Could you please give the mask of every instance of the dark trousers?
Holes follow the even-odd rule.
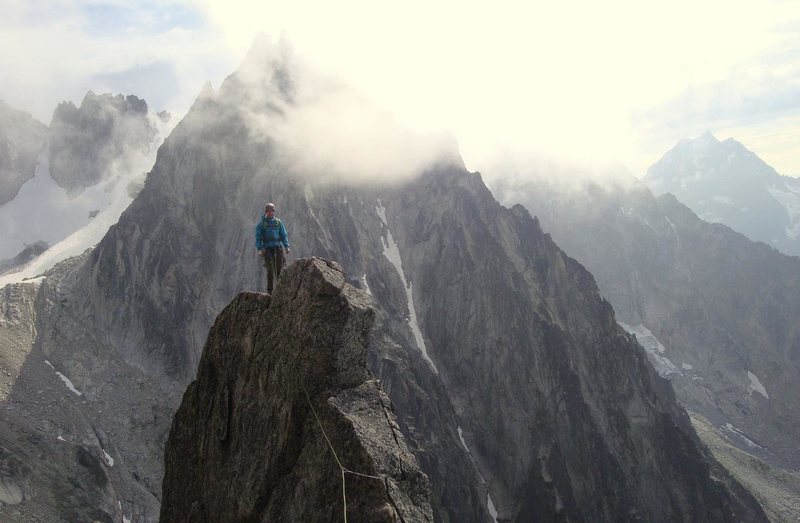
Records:
[[[273,290],[273,284],[280,276],[281,271],[285,263],[285,260],[283,248],[279,246],[280,247],[268,247],[263,250],[264,265],[267,269],[267,292],[271,294]]]

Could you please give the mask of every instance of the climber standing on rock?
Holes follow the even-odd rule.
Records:
[[[265,207],[265,212],[256,226],[255,235],[256,247],[259,253],[263,258],[264,264],[267,269],[267,277],[268,281],[267,292],[271,294],[273,290],[273,284],[280,276],[281,271],[285,263],[284,248],[286,253],[290,252],[289,244],[286,229],[280,219],[275,218],[275,204],[267,203]]]

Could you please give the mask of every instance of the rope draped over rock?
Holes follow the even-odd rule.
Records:
[[[294,372],[302,389],[319,428],[341,472],[342,488],[343,518],[344,523],[347,523],[347,510],[346,483],[345,474],[350,474],[380,481],[384,485],[386,495],[389,502],[400,521],[405,521],[396,509],[388,493],[388,485],[385,479],[377,476],[362,473],[350,470],[343,465],[330,440],[314,407],[309,394],[302,379],[297,371],[296,364],[291,367]]]

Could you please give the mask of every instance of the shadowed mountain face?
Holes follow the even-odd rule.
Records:
[[[723,225],[706,223],[669,194],[656,198],[640,184],[610,189],[589,185],[581,191],[540,183],[520,191],[530,209],[542,218],[544,226],[565,250],[582,262],[594,275],[603,294],[614,306],[618,319],[638,336],[660,373],[670,380],[682,404],[707,418],[741,448],[782,467],[797,470],[800,466],[797,443],[800,439],[800,348],[800,260],[748,239]]]
[[[763,242],[789,255],[800,256],[800,180],[780,175],[771,167],[737,141],[730,139],[721,142],[708,133],[693,140],[682,140],[658,162],[650,167],[644,180],[655,194],[672,193],[705,221],[722,223],[754,240]]]
[[[8,150],[17,155],[16,165],[26,158],[30,171],[14,185],[13,198],[4,203],[0,200],[0,221],[4,226],[0,241],[0,273],[7,273],[0,284],[37,276],[66,258],[77,255],[99,241],[136,195],[155,159],[157,149],[167,132],[166,116],[148,113],[147,104],[134,96],[95,95],[89,92],[79,108],[68,102],[61,103],[55,111],[50,128],[45,130],[38,145],[25,152],[24,146],[18,143],[26,137],[18,128],[12,136],[16,142],[6,142]],[[0,154],[0,170],[8,155]],[[7,178],[3,175],[0,181],[0,193]],[[11,131],[0,124],[0,134]]]
[[[350,183],[324,172],[324,183],[300,171],[270,124],[291,117],[300,97],[290,58],[281,49],[255,48],[240,71],[228,78],[218,92],[206,91],[166,141],[141,193],[83,264],[60,280],[49,302],[54,309],[40,325],[42,345],[54,365],[77,370],[66,377],[95,402],[84,407],[96,412],[104,406],[100,389],[126,403],[144,402],[174,410],[182,387],[193,379],[200,357],[200,347],[216,314],[241,290],[266,288],[265,276],[253,245],[253,228],[265,201],[274,201],[289,232],[294,254],[340,260],[351,281],[374,296],[376,318],[369,339],[368,364],[395,404],[399,427],[431,483],[434,518],[439,521],[487,521],[493,516],[509,521],[661,519],[724,521],[732,519],[759,520],[765,517],[752,498],[728,477],[698,444],[685,413],[678,407],[666,382],[654,373],[640,347],[616,324],[612,308],[600,297],[591,275],[559,249],[522,207],[504,208],[494,199],[479,177],[449,159],[416,176],[394,181]],[[135,424],[103,414],[94,417],[126,451],[111,483],[118,486],[151,485],[162,469],[130,460],[151,450],[135,442],[134,429],[163,434],[167,423],[159,416],[142,416]],[[95,358],[88,357],[85,340],[59,338],[67,325],[90,333]],[[157,393],[142,389],[142,376],[155,380]],[[102,379],[105,367],[119,366],[116,379]]]
[[[117,172],[129,170],[137,157],[146,155],[158,131],[150,118],[147,103],[133,95],[98,95],[88,92],[78,108],[70,102],[61,102],[54,112],[49,133],[49,154],[50,174],[55,181],[72,195],[77,195],[85,189],[110,178]]]
[[[47,127],[28,114],[14,109],[0,101],[0,205],[6,203],[14,198],[23,184],[34,176],[37,158],[45,143],[47,134]]]
[[[299,260],[286,269],[273,295],[242,293],[218,316],[203,352],[196,380],[190,385],[175,416],[165,454],[166,465],[160,522],[251,521],[341,521],[346,503],[348,522],[433,521],[429,486],[397,426],[389,399],[367,369],[367,343],[374,319],[370,296],[347,284],[339,265],[314,258]]]

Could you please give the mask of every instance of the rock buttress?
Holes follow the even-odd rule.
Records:
[[[347,284],[339,265],[314,258],[298,260],[286,269],[273,295],[241,293],[222,311],[211,330],[202,355],[196,380],[190,385],[175,416],[166,447],[161,522],[265,521],[342,521],[345,502],[348,522],[432,521],[429,485],[399,431],[391,402],[366,367],[367,339],[375,317],[367,294]]]

